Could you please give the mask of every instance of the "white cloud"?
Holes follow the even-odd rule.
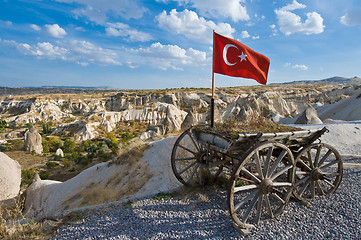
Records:
[[[301,9],[307,6],[299,3],[295,0],[291,3],[281,8],[275,10],[276,15],[280,29],[285,35],[289,35],[295,33],[300,33],[308,35],[311,34],[318,34],[323,32],[325,26],[323,24],[323,18],[316,12],[310,12],[306,14],[307,18],[303,23],[301,17],[291,12],[292,10]]]
[[[250,19],[249,15],[248,15],[246,7],[240,3],[245,1],[241,0],[226,0],[228,1],[220,0],[175,0],[178,2],[185,5],[188,4],[197,9],[201,15],[209,17],[209,16],[216,17],[230,17],[234,22],[246,20]]]
[[[361,8],[354,8],[350,10],[345,14],[345,15],[340,18],[340,22],[345,25],[349,26],[356,25],[361,25]]]
[[[244,31],[241,32],[241,38],[249,38],[250,36],[248,32],[244,30]]]
[[[72,12],[78,17],[85,17],[94,22],[101,25],[105,24],[109,18],[109,16],[119,16],[126,19],[130,19],[132,18],[137,19],[143,16],[144,12],[148,10],[137,0],[100,0],[56,0],[59,2],[75,3],[82,6]]]
[[[260,38],[260,36],[258,35],[256,36],[252,36],[252,40],[253,38],[255,40]]]
[[[308,67],[305,65],[301,65],[297,64],[291,67],[300,71],[304,71],[308,70]]]
[[[5,24],[7,26],[12,26],[13,23],[10,21],[4,21],[0,20],[0,24]]]
[[[273,24],[269,26],[272,30],[273,29],[276,27],[275,24]]]
[[[197,13],[186,9],[182,12],[177,12],[174,8],[168,15],[166,11],[164,11],[156,17],[156,21],[157,20],[160,27],[168,31],[173,32],[177,34],[184,34],[187,38],[202,42],[212,43],[212,35],[213,29],[218,33],[231,37],[235,30],[227,23],[219,23],[217,24],[212,21],[207,21],[202,17],[198,17]]]
[[[117,36],[126,37],[130,41],[134,41],[145,42],[153,39],[153,38],[150,34],[138,31],[138,30],[130,28],[129,25],[121,23],[110,23],[106,25],[109,26],[105,29],[108,36]]]
[[[62,38],[66,35],[67,35],[66,31],[57,24],[52,24],[54,25],[45,25],[45,27],[49,35],[51,35],[53,37],[58,38]]]
[[[176,70],[182,70],[182,66],[189,65],[198,65],[196,66],[205,65],[209,60],[206,56],[205,52],[200,51],[190,48],[187,50],[183,49],[176,45],[163,45],[158,42],[157,43],[153,43],[150,47],[146,48],[140,48],[136,50],[131,50],[140,56],[149,58],[149,63],[164,70],[166,70],[170,68]]]
[[[292,3],[285,6],[281,8],[280,9],[280,10],[289,11],[293,11],[293,10],[306,8],[306,5],[299,3],[295,0],[293,0],[293,2]]]
[[[91,43],[87,41],[80,41],[76,40],[64,42],[58,42],[58,46],[52,44],[48,42],[40,42],[34,45],[32,45],[25,43],[20,43],[13,41],[6,41],[2,41],[8,45],[15,46],[22,54],[42,59],[59,60],[67,61],[76,63],[83,66],[87,66],[91,63],[99,65],[122,65],[118,59],[118,55],[115,51],[108,49],[104,49]]]
[[[34,24],[30,24],[30,26],[33,30],[38,31],[42,30],[41,29],[41,27],[39,27],[39,26]]]
[[[284,64],[284,67],[290,67],[297,70],[301,71],[305,71],[309,69],[308,68],[306,65],[297,64],[293,65],[292,64],[288,62]]]

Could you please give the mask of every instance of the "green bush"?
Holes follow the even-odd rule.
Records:
[[[62,147],[63,143],[63,142],[59,137],[55,136],[50,136],[48,141],[49,147],[49,151],[52,152],[56,152],[57,149]]]
[[[48,161],[46,164],[46,167],[49,168],[55,168],[58,164],[56,162],[52,161]]]
[[[1,134],[8,125],[8,123],[4,120],[0,120],[0,132]]]
[[[63,147],[63,151],[66,153],[71,153],[75,151],[76,146],[76,142],[74,140],[70,139],[66,139],[64,142]]]
[[[62,158],[60,155],[54,155],[54,161],[60,161]]]
[[[9,144],[7,148],[8,151],[16,151],[23,150],[24,148],[24,141],[21,139],[13,139],[11,140],[7,140]]]
[[[49,143],[46,138],[42,138],[43,153],[48,153],[50,149],[49,148]]]
[[[46,171],[39,174],[39,175],[42,180],[45,180],[49,178],[50,174],[48,171]]]
[[[68,159],[63,159],[63,162],[62,160],[64,167],[70,167],[70,164]]]
[[[52,131],[52,122],[44,122],[42,123],[43,133],[46,134],[50,134]]]
[[[35,173],[35,169],[33,168],[29,169],[27,169],[21,170],[21,186],[23,186],[31,184]]]

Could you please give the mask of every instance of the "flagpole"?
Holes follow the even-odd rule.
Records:
[[[212,90],[211,107],[210,112],[211,124],[211,128],[215,127],[214,126],[214,103],[215,87],[214,70],[214,52],[215,52],[214,48],[214,44],[215,40],[214,39],[214,35],[215,31],[213,29],[213,46],[212,63]]]

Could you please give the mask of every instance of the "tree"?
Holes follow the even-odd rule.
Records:
[[[0,120],[0,132],[1,134],[8,125],[8,123],[4,120]]]

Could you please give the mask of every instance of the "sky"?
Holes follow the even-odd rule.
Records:
[[[348,77],[361,76],[361,0],[282,0],[278,1],[264,0],[75,0],[0,0],[0,86],[11,87],[67,86],[106,87],[125,89],[156,89],[190,87],[211,87],[212,71],[212,35],[213,31],[236,40],[270,58],[270,65],[267,84],[304,80],[318,80],[335,76]],[[253,79],[238,78],[215,74],[215,86],[220,87],[258,85]]]

